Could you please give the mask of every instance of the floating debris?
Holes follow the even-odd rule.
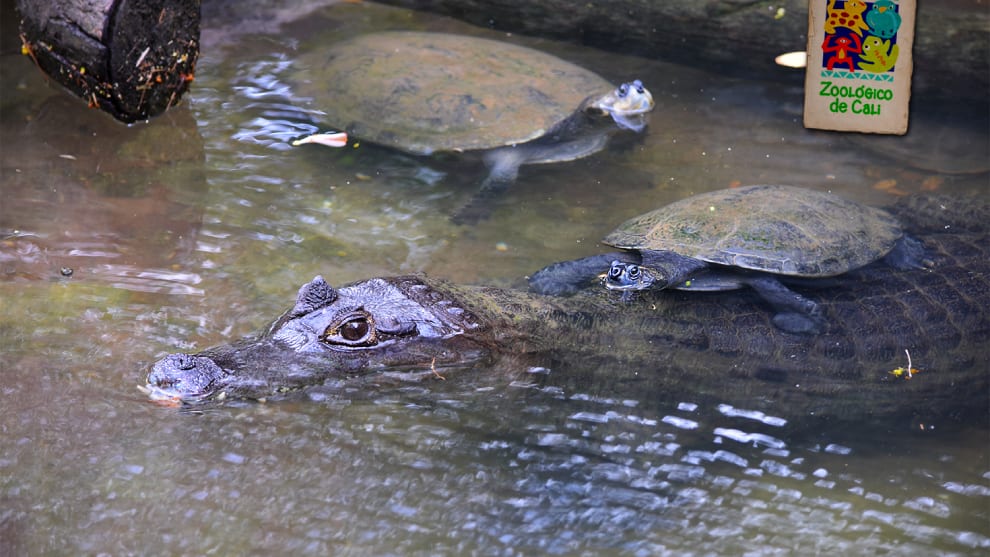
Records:
[[[807,67],[807,51],[794,51],[781,54],[775,57],[775,63],[781,66],[798,69]]]
[[[905,352],[907,359],[907,368],[898,367],[888,372],[892,376],[899,378],[903,377],[904,379],[909,380],[913,377],[913,375],[921,372],[921,370],[913,368],[909,351],[905,348]]]
[[[345,132],[327,132],[314,134],[292,142],[293,147],[305,144],[312,143],[338,148],[343,147],[347,145],[348,137]]]
[[[893,179],[882,179],[873,184],[874,189],[885,192],[889,194],[901,196],[907,195],[907,192],[897,187],[898,185],[897,180]]]
[[[922,181],[921,188],[922,191],[931,192],[936,191],[945,183],[945,179],[939,176],[929,176]]]

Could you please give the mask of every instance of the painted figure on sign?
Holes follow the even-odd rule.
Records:
[[[883,39],[890,39],[895,35],[901,24],[901,16],[896,10],[896,5],[890,0],[878,0],[872,6],[865,16],[865,20],[869,27],[871,33],[878,36]]]
[[[834,53],[827,59],[826,66],[828,70],[833,70],[835,65],[846,65],[850,71],[855,71],[852,54],[858,54],[862,52],[862,44],[856,35],[843,36],[827,35],[823,43],[822,49],[825,54]]]
[[[863,40],[861,60],[858,64],[861,70],[873,73],[881,73],[886,72],[892,69],[897,60],[899,52],[899,48],[897,44],[891,45],[889,40],[884,40],[875,36],[870,36]]]
[[[844,27],[850,29],[857,35],[862,36],[862,31],[870,29],[864,21],[862,15],[866,8],[866,3],[860,0],[846,0],[842,8],[836,8],[836,0],[830,0],[827,9],[828,16],[824,27],[826,34],[834,34],[837,27]]]

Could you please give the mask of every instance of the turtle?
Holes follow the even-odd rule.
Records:
[[[606,288],[623,292],[626,299],[637,290],[674,288],[679,290],[720,291],[751,287],[775,309],[774,324],[783,331],[801,334],[815,334],[824,330],[826,322],[815,302],[785,286],[781,280],[811,286],[881,259],[897,269],[925,267],[924,246],[906,234],[897,219],[885,211],[854,202],[831,193],[783,185],[756,185],[714,191],[693,196],[628,220],[603,239],[603,243],[628,251],[603,254],[551,265],[530,276],[530,286],[540,293],[562,295],[577,292],[591,277],[605,270],[602,280]]]
[[[297,92],[319,104],[325,121],[353,137],[415,155],[425,156],[445,152],[479,152],[490,169],[480,188],[483,197],[489,197],[514,182],[521,164],[562,162],[585,157],[603,149],[611,135],[620,129],[642,132],[648,124],[647,117],[655,105],[652,95],[639,79],[616,86],[591,71],[544,52],[496,40],[454,34],[406,31],[389,31],[360,35],[336,44],[298,78]]]

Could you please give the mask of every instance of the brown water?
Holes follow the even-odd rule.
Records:
[[[456,281],[509,285],[551,261],[592,253],[599,238],[624,219],[689,194],[739,183],[786,183],[834,191],[854,199],[883,205],[900,192],[987,193],[987,173],[961,174],[945,161],[907,166],[904,157],[835,135],[801,128],[799,88],[725,78],[668,63],[490,32],[443,19],[365,4],[264,14],[250,22],[207,11],[204,54],[184,105],[149,124],[122,127],[46,83],[19,49],[5,11],[0,78],[0,554],[484,554],[980,554],[990,548],[990,439],[988,424],[887,424],[810,432],[724,407],[641,400],[623,394],[537,389],[520,380],[468,379],[343,399],[314,392],[305,401],[230,405],[190,413],[150,405],[136,389],[151,362],[169,351],[194,351],[255,331],[290,304],[298,286],[320,272],[335,284],[377,275],[422,272]],[[484,169],[472,161],[415,159],[364,144],[339,150],[289,147],[288,140],[310,131],[320,105],[294,95],[295,62],[316,55],[332,41],[363,31],[397,28],[434,29],[496,37],[540,48],[591,68],[613,81],[642,78],[659,102],[652,125],[643,137],[580,162],[522,169],[519,183],[497,202],[492,218],[474,227],[453,226],[446,216],[469,199]],[[921,107],[911,117],[943,137],[970,137],[947,155],[920,143],[912,157],[988,158],[985,120],[966,126]]]

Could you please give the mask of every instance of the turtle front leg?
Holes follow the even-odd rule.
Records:
[[[535,292],[542,294],[559,296],[572,295],[585,288],[592,285],[594,280],[610,267],[613,262],[622,261],[629,263],[639,263],[640,259],[636,253],[616,252],[591,256],[574,260],[559,262],[548,266],[532,274],[529,280],[530,288]]]
[[[744,282],[755,290],[765,300],[769,303],[777,313],[772,320],[775,326],[783,331],[796,334],[818,334],[824,331],[826,324],[822,311],[817,303],[791,290],[775,278],[768,276],[746,278]]]
[[[935,264],[929,259],[924,245],[919,241],[909,236],[903,236],[897,241],[892,249],[883,259],[885,263],[896,269],[903,270],[910,270],[931,268]]]
[[[485,162],[490,168],[489,173],[482,182],[478,190],[467,203],[455,212],[451,217],[451,221],[455,224],[473,224],[486,219],[491,215],[493,209],[492,204],[494,199],[500,195],[517,180],[520,165],[527,159],[523,148],[507,147],[491,151],[485,157]]]

